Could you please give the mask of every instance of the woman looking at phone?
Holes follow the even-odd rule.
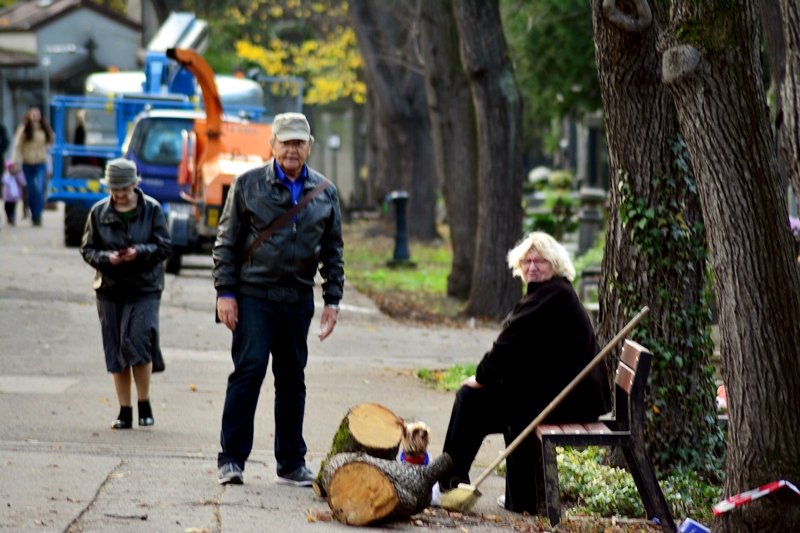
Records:
[[[150,402],[150,379],[152,373],[165,370],[159,339],[159,317],[160,299],[164,286],[164,261],[171,253],[171,243],[164,214],[159,203],[142,192],[138,185],[140,181],[135,164],[121,157],[108,162],[102,182],[110,191],[109,197],[97,202],[90,211],[85,228],[80,251],[85,261],[96,269],[94,286],[104,348],[106,368],[112,375],[120,410],[111,427],[115,429],[131,429],[133,421],[131,393],[135,381],[138,403],[138,422],[140,426],[153,426],[154,418]]]

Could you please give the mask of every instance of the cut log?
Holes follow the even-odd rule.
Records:
[[[444,454],[427,466],[413,465],[397,461],[377,458],[361,453],[346,453],[332,456],[321,473],[328,491],[328,503],[334,517],[344,524],[362,526],[387,521],[407,518],[420,512],[430,505],[431,491],[434,484],[453,464],[449,455]]]
[[[353,406],[342,420],[333,440],[331,447],[326,457],[322,462],[319,475],[313,485],[315,493],[322,498],[326,496],[326,485],[322,477],[322,471],[331,457],[341,453],[363,453],[375,457],[387,459],[393,459],[397,456],[403,433],[404,420],[382,405],[371,403],[365,403]]]

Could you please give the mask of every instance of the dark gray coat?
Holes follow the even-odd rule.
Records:
[[[98,202],[91,208],[85,228],[80,251],[85,261],[96,269],[94,287],[99,296],[116,297],[132,297],[162,292],[164,287],[164,272],[163,261],[168,258],[171,252],[171,240],[167,229],[165,216],[159,203],[136,188],[139,199],[135,215],[126,226],[113,208],[110,196]],[[134,246],[138,254],[135,260],[117,265],[111,265],[109,257],[112,252]]]
[[[322,277],[323,298],[326,304],[338,304],[342,296],[344,280],[343,248],[340,207],[335,186],[331,185],[315,198],[297,215],[296,220],[275,231],[271,237],[257,246],[246,261],[241,261],[243,253],[265,228],[293,205],[291,192],[275,175],[274,160],[270,160],[264,166],[251,170],[236,178],[229,191],[219,224],[217,237],[213,251],[214,266],[213,277],[218,294],[235,294],[239,292],[271,299],[291,299],[297,294],[310,295],[318,269]],[[321,174],[308,167],[308,175],[300,195],[306,195],[324,179]]]

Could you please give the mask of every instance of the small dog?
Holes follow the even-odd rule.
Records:
[[[430,428],[423,422],[406,422],[403,427],[402,449],[398,459],[402,462],[415,465],[428,465],[430,458],[427,449],[430,438]]]

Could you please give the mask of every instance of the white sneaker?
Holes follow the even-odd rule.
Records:
[[[496,501],[498,506],[502,508],[502,509],[506,509],[505,503],[506,501],[505,495],[502,495],[498,497]]]
[[[433,485],[431,496],[430,506],[435,507],[439,507],[440,503],[441,490],[438,482]]]

